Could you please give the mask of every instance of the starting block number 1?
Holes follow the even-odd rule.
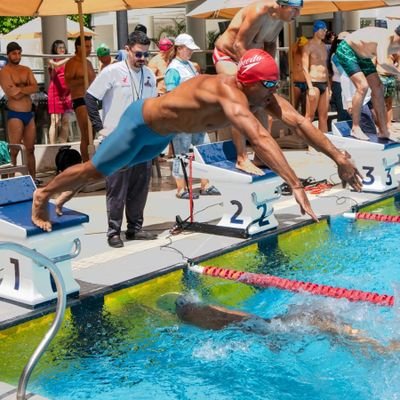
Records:
[[[11,265],[14,267],[14,282],[13,289],[16,291],[20,290],[22,282],[21,276],[20,265],[20,260],[16,258],[11,257],[9,260]],[[54,294],[57,290],[56,285],[54,280],[52,276],[49,271],[50,286]],[[29,279],[29,277],[25,277],[25,279]]]

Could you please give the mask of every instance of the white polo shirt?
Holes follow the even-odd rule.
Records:
[[[156,79],[154,73],[147,66],[143,66],[138,72],[128,66],[127,62],[121,61],[110,65],[103,69],[88,88],[87,92],[96,98],[102,100],[103,110],[103,127],[110,132],[117,126],[123,113],[130,104],[139,99],[143,99],[157,96]]]

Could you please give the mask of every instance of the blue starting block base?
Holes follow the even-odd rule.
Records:
[[[31,214],[33,193],[36,189],[34,182],[30,176],[22,176],[8,179],[0,180],[0,241],[12,241],[36,250],[51,259],[71,254],[75,247],[74,241],[83,235],[83,223],[90,221],[88,216],[68,209],[63,209],[63,216],[57,216],[55,212],[55,205],[50,203],[49,208],[50,218],[53,225],[53,232],[44,232],[31,222]],[[4,250],[2,254],[4,273],[3,279],[0,285],[0,299],[30,307],[34,307],[53,300],[57,297],[54,283],[48,270],[38,266],[30,259],[10,251]],[[58,263],[66,288],[67,295],[74,296],[79,295],[79,286],[72,276],[71,263],[69,258]]]
[[[366,134],[370,138],[369,142],[357,139],[351,136],[352,121],[332,122],[332,132],[327,134],[330,141],[338,148],[347,151],[351,156],[355,164],[364,178],[363,183],[362,191],[379,193],[388,191],[398,187],[398,178],[395,174],[395,167],[400,163],[400,143],[395,142],[387,139],[381,139],[372,134]]]
[[[246,173],[236,168],[236,150],[232,141],[225,141],[196,146],[194,149],[195,161],[193,161],[193,177],[207,179],[216,186],[221,193],[223,202],[223,216],[217,225],[194,223],[184,228],[223,235],[245,237],[251,236],[277,227],[278,223],[275,217],[272,203],[280,197],[279,185],[283,182],[281,178],[269,169],[264,169],[264,176],[258,176]]]

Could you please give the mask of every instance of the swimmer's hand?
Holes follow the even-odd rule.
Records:
[[[361,192],[362,187],[362,181],[363,177],[356,167],[352,161],[349,153],[347,151],[342,152],[343,156],[337,163],[338,167],[338,173],[342,183],[344,189],[348,183],[355,191]]]
[[[312,209],[309,201],[303,187],[301,186],[296,186],[292,187],[293,194],[295,198],[297,203],[299,204],[302,216],[303,215],[308,214],[314,221],[319,222],[318,218]]]

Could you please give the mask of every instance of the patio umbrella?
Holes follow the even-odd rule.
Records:
[[[14,41],[30,39],[40,39],[42,36],[42,31],[41,20],[39,16],[2,36],[2,39],[9,41]],[[80,27],[79,23],[67,18],[67,34],[68,38],[74,38],[80,36]],[[94,31],[88,28],[84,27],[84,34],[88,36],[92,36],[96,34]]]
[[[334,1],[330,0],[304,0],[304,7],[302,8],[301,15],[307,15],[341,11],[352,11],[375,8],[398,5],[400,5],[400,0],[338,0]],[[205,2],[191,11],[187,16],[199,18],[230,19],[242,8],[254,2],[254,0],[206,0]]]
[[[172,5],[189,3],[194,0],[106,0],[108,1],[100,0],[31,0],[27,1],[5,0],[0,0],[0,16],[46,16],[59,15],[78,14],[80,13],[77,7],[77,3],[81,5],[81,12],[87,14],[113,11],[124,10],[139,8],[148,8],[168,6]]]

